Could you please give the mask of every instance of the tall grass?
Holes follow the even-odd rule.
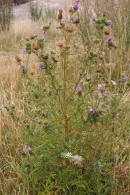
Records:
[[[11,20],[13,15],[12,8],[13,10],[13,5],[12,0],[6,0],[8,1],[1,0],[0,3],[0,30],[5,31],[5,30],[9,30],[11,22]]]

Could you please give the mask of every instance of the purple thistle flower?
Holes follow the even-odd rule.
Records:
[[[82,91],[82,87],[77,87],[76,90],[77,92],[81,92]]]
[[[91,20],[92,21],[94,22],[96,19],[95,17],[92,17]]]
[[[65,21],[64,17],[61,21],[61,23],[64,23]]]
[[[41,128],[44,129],[45,127],[44,123],[43,125],[42,123]]]
[[[129,82],[127,81],[129,80],[127,76],[126,75],[123,79],[124,84],[125,82]]]
[[[108,20],[108,25],[111,26],[112,26],[113,23],[112,20]]]
[[[89,113],[87,114],[94,115],[96,111],[94,110],[96,109],[91,109],[87,112]]]
[[[41,37],[44,39],[46,38],[46,35],[44,34],[43,33]]]
[[[107,40],[108,42],[112,42],[114,40],[113,37],[109,37]]]
[[[73,5],[73,8],[75,11],[79,9],[79,5],[77,0]]]
[[[32,150],[30,146],[27,146],[25,149],[26,152],[28,152]]]
[[[22,49],[21,53],[24,54],[26,54],[26,49]]]
[[[43,70],[44,66],[41,62],[38,66],[38,68],[40,71]]]
[[[24,71],[26,68],[26,66],[22,64],[21,67]]]
[[[90,80],[92,77],[92,75],[90,74],[87,75],[87,80]]]

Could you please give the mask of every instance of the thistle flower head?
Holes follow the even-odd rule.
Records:
[[[26,152],[28,152],[32,150],[30,146],[27,146],[25,149]]]
[[[76,90],[77,92],[81,92],[82,91],[82,87],[77,87]]]
[[[123,79],[124,84],[125,83],[129,80],[128,77],[129,76],[125,76]]]
[[[21,53],[24,54],[26,54],[26,49],[22,49]]]
[[[41,62],[38,66],[38,68],[40,71],[43,70],[44,66]]]
[[[88,112],[89,115],[94,115],[96,111],[94,110],[96,109],[90,109]]]
[[[79,1],[77,1],[73,4],[73,8],[75,11],[79,9]]]
[[[115,39],[113,37],[109,37],[107,40],[109,42],[111,42]]]

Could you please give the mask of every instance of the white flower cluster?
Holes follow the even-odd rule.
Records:
[[[61,157],[66,158],[70,161],[68,162],[74,163],[74,164],[79,166],[82,167],[82,163],[84,159],[82,156],[76,155],[72,155],[72,153],[70,152],[65,152],[67,153],[63,153],[62,152]]]

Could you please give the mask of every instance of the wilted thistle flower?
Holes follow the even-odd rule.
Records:
[[[128,82],[128,76],[125,76],[123,79],[124,84],[126,82]]]
[[[106,63],[105,66],[109,68],[115,68],[116,64],[114,63]]]
[[[61,20],[62,20],[63,16],[63,11],[64,10],[60,9],[58,15],[58,19]]]
[[[25,149],[26,152],[28,152],[32,150],[30,146],[27,146]]]
[[[15,58],[17,61],[17,62],[21,62],[21,58],[20,57],[16,55]]]
[[[80,19],[78,18],[72,22],[75,24],[79,24],[80,23]]]
[[[68,11],[69,11],[70,14],[74,12],[72,11],[74,11],[72,6],[71,6]]]
[[[89,115],[94,115],[96,111],[94,110],[96,109],[90,109],[88,112]]]
[[[43,70],[44,66],[41,62],[38,66],[38,68],[40,71]]]

